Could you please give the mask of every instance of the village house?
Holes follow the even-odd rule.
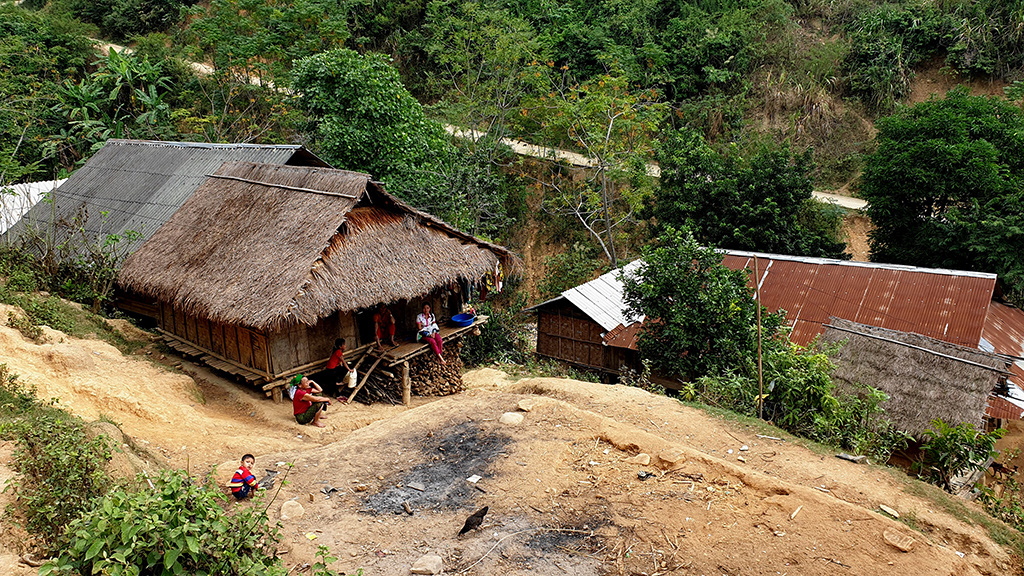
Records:
[[[757,287],[762,304],[770,311],[786,310],[791,341],[805,346],[824,333],[832,317],[904,335],[915,335],[1001,358],[975,382],[989,387],[982,394],[985,416],[997,419],[1021,419],[1024,407],[1024,312],[998,300],[1000,295],[994,274],[737,251],[723,250],[723,264],[732,269],[749,269],[751,291]],[[603,373],[612,380],[624,368],[639,369],[638,341],[644,318],[626,318],[620,273],[631,274],[641,262],[637,261],[592,281],[565,291],[558,297],[533,307],[538,317],[537,354]],[[967,420],[978,424],[981,415],[971,411]],[[916,384],[931,388],[936,382],[912,381]],[[661,384],[679,386],[670,379],[661,379]],[[1002,371],[997,379],[991,375]]]
[[[155,320],[171,346],[248,380],[279,399],[281,387],[290,375],[322,369],[337,337],[347,338],[350,362],[370,361],[360,370],[362,386],[371,375],[386,376],[379,384],[399,388],[406,403],[417,381],[427,390],[448,389],[431,379],[459,379],[457,346],[445,350],[454,356],[451,368],[440,372],[415,338],[415,317],[425,302],[431,305],[440,323],[461,311],[474,285],[493,272],[514,272],[520,264],[509,250],[469,236],[389,195],[367,175],[343,170],[230,161],[211,174],[174,215],[125,262],[117,282],[129,297],[156,311]],[[382,352],[374,350],[372,310],[382,303],[388,305],[395,318],[401,346]],[[487,319],[480,316],[465,326],[443,326],[441,333],[448,345]]]

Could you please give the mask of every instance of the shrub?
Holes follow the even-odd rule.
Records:
[[[122,487],[115,488],[96,502],[93,512],[74,521],[69,528],[69,543],[60,555],[40,569],[40,576],[52,574],[163,574],[282,575],[286,572],[274,554],[279,537],[277,529],[269,525],[266,510],[259,507],[239,507],[230,515],[222,506],[225,495],[215,486],[199,483],[181,471],[169,471],[154,480],[154,489],[133,490]]]
[[[924,432],[925,441],[921,448],[922,454],[921,460],[915,464],[918,475],[948,491],[952,490],[951,482],[958,474],[985,469],[989,459],[998,453],[994,450],[995,442],[1005,434],[1005,430],[999,429],[989,433],[978,430],[970,423],[963,423],[953,426],[940,419],[934,419],[931,423],[931,427]]]
[[[773,341],[765,348],[764,365],[763,417],[774,422],[781,428],[796,435],[870,456],[875,461],[886,462],[892,452],[906,447],[909,435],[898,430],[882,417],[881,403],[888,399],[881,391],[865,386],[855,393],[843,393],[837,389],[829,377],[834,367],[829,357],[834,350],[813,351],[787,342]],[[758,416],[759,385],[755,377],[730,372],[722,375],[700,378],[684,387],[680,395],[687,400],[696,400],[706,404],[731,410],[750,416]]]
[[[0,425],[0,437],[16,440],[17,446],[13,458],[21,475],[14,480],[8,489],[13,489],[16,500],[6,513],[21,523],[27,531],[37,537],[40,546],[50,553],[62,549],[66,542],[65,528],[71,521],[90,509],[92,499],[102,494],[109,486],[110,480],[105,471],[105,466],[110,457],[110,449],[104,436],[89,439],[80,420],[47,402],[41,402],[35,396],[34,390],[23,385],[0,364],[0,398],[4,420]]]
[[[521,363],[527,360],[527,338],[519,316],[524,306],[524,298],[520,295],[515,295],[509,303],[489,301],[481,303],[476,307],[476,313],[490,316],[487,324],[483,325],[479,336],[465,338],[465,345],[461,352],[464,362],[468,365],[480,365],[490,362],[502,362]]]
[[[539,288],[542,298],[550,298],[558,295],[562,292],[592,279],[596,271],[603,270],[605,266],[599,258],[598,252],[590,245],[576,241],[568,251],[549,257],[545,263],[546,274],[540,283]]]

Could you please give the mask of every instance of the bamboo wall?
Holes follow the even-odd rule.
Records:
[[[623,365],[632,366],[633,358],[631,351],[603,345],[603,328],[580,311],[570,303],[561,300],[538,309],[537,354],[588,368],[618,373]]]
[[[229,324],[214,322],[189,316],[165,303],[161,303],[158,321],[162,329],[217,355],[225,359],[260,373],[269,374],[271,365],[266,335],[260,332]]]
[[[359,346],[351,313],[335,314],[320,321],[316,326],[310,327],[298,325],[282,331],[269,334],[230,324],[226,324],[189,316],[167,304],[160,303],[158,321],[161,328],[202,349],[240,366],[272,378],[293,368],[326,359],[330,356],[335,339],[339,337],[347,338],[350,349]]]
[[[272,370],[277,375],[297,367],[328,358],[331,354],[335,339],[341,337],[347,340],[346,346],[350,349],[358,347],[360,342],[356,334],[355,323],[352,313],[336,313],[323,319],[314,326],[297,325],[269,335]]]

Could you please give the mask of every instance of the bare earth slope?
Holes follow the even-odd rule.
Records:
[[[292,462],[284,488],[262,501],[278,519],[282,504],[294,500],[305,512],[282,522],[288,567],[312,561],[317,545],[327,545],[340,560],[333,567],[350,573],[361,567],[369,574],[403,574],[423,554],[440,554],[448,574],[1016,574],[1020,568],[982,529],[966,524],[906,491],[912,482],[883,468],[851,464],[788,442],[761,438],[747,425],[728,422],[637,389],[546,378],[512,381],[502,372],[483,368],[466,374],[467,393],[440,399],[418,399],[413,409],[388,406],[332,406],[323,430],[296,426],[287,405],[276,405],[247,389],[184,362],[180,374],[140,358],[125,358],[105,344],[50,333],[53,344],[35,345],[8,327],[0,327],[0,359],[47,396],[59,396],[66,406],[90,419],[102,413],[120,424],[126,434],[153,451],[154,459],[202,473],[216,464],[222,482],[230,475],[241,452],[255,452],[259,469]],[[35,570],[17,566],[17,540],[7,533],[0,551],[0,574],[28,575]],[[490,509],[479,530],[456,536],[467,516],[486,504]],[[877,512],[881,503],[896,509],[921,531],[916,531]],[[886,542],[887,535],[915,540],[907,553]],[[524,416],[519,424],[499,421],[506,411]],[[522,400],[532,404],[530,411],[516,410]],[[0,466],[0,478],[11,477],[10,469]],[[0,451],[6,463],[10,446]]]

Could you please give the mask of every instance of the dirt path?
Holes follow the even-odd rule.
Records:
[[[467,393],[440,399],[417,399],[414,408],[387,406],[332,406],[324,430],[295,425],[288,408],[185,361],[176,371],[144,358],[126,358],[108,345],[49,332],[50,344],[35,345],[10,328],[0,327],[0,358],[24,379],[85,418],[108,417],[165,464],[203,472],[217,465],[223,483],[241,452],[255,452],[259,469],[292,463],[284,489],[263,501],[277,519],[285,502],[303,507],[302,515],[281,521],[288,567],[310,563],[318,544],[327,545],[340,559],[334,568],[348,572],[364,567],[366,574],[403,574],[422,554],[439,554],[448,574],[891,574],[1020,574],[1012,559],[979,528],[966,524],[906,491],[910,480],[885,468],[848,463],[789,442],[760,438],[752,426],[723,421],[669,399],[631,388],[543,378],[514,381],[495,369],[466,373]],[[0,538],[0,573],[26,576],[35,570],[17,564],[17,540],[9,533]],[[466,517],[485,504],[490,509],[480,530],[456,536]],[[881,503],[896,509],[918,527],[918,532],[877,512]],[[908,553],[886,543],[886,533],[916,540]],[[507,411],[522,415],[520,424],[501,422]],[[533,404],[529,411],[518,410],[521,400]],[[0,478],[11,476],[9,468],[0,465]]]

